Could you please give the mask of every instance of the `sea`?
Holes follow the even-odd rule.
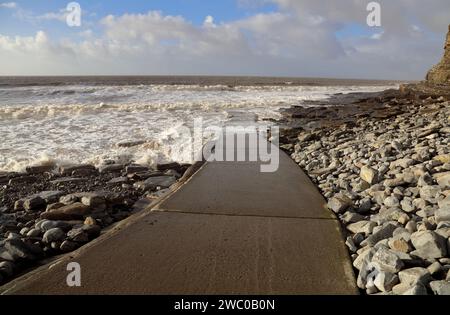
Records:
[[[211,126],[222,126],[233,117],[245,125],[250,116],[256,123],[276,120],[281,117],[280,110],[292,106],[314,106],[308,102],[325,100],[338,93],[343,94],[358,92],[375,92],[398,87],[400,82],[392,81],[295,78],[182,76],[99,76],[80,77],[71,76],[67,77],[0,77],[0,171],[23,171],[29,165],[58,165],[80,163],[99,165],[112,161],[119,163],[134,163],[151,166],[156,163],[174,161],[185,163],[192,163],[191,137],[185,130],[193,128],[195,119],[201,119],[204,128]]]

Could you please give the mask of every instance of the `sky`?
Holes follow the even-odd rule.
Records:
[[[367,21],[369,0],[139,0],[117,1],[77,0],[81,8],[81,26],[70,27],[67,23],[67,6],[70,1],[52,0],[24,0],[10,1],[0,0],[0,75],[243,75],[421,80],[432,65],[437,63],[443,54],[444,39],[450,23],[450,2],[446,0],[379,0],[381,11],[381,26],[368,26]]]

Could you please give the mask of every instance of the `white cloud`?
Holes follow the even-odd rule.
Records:
[[[356,0],[328,1],[271,0],[280,6],[278,12],[258,14],[234,21],[216,24],[212,16],[207,16],[201,26],[194,25],[181,16],[165,15],[157,11],[140,14],[109,15],[100,20],[101,33],[81,32],[78,41],[50,39],[43,32],[31,37],[10,37],[0,36],[0,74],[208,74],[279,75],[414,79],[421,79],[429,67],[438,61],[442,53],[442,43],[450,19],[449,0],[430,0],[427,12],[412,4],[420,4],[419,0],[382,1],[382,28],[370,29],[365,26],[367,13],[365,1]],[[367,36],[357,33],[339,37],[335,34],[349,25],[357,25],[367,31]],[[245,6],[257,6],[269,0],[245,0]],[[47,18],[61,18],[61,15],[48,15]],[[437,19],[430,19],[434,14]]]
[[[214,23],[214,17],[210,15],[208,15],[205,19],[203,24],[205,28],[206,27],[216,27],[216,25]]]
[[[38,20],[56,20],[61,22],[65,22],[68,12],[65,10],[61,10],[58,12],[48,12],[44,14],[35,16],[34,18]]]
[[[89,29],[79,32],[79,34],[81,37],[88,38],[92,38],[94,34],[94,32],[90,29]]]
[[[17,3],[13,2],[7,2],[5,3],[0,3],[0,8],[14,9],[17,8]]]

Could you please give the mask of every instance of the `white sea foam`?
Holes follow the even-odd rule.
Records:
[[[105,160],[112,159],[119,162],[135,161],[139,163],[151,165],[162,160],[175,160],[181,162],[191,162],[192,158],[187,146],[190,140],[186,134],[181,132],[186,127],[191,127],[195,117],[202,117],[205,126],[212,125],[220,125],[228,119],[228,114],[242,112],[254,114],[259,118],[278,118],[280,108],[303,104],[306,100],[320,100],[337,93],[381,91],[392,86],[260,86],[243,86],[231,87],[220,85],[211,86],[183,85],[95,86],[75,85],[77,86],[45,86],[0,88],[0,170],[10,170],[21,171],[29,164],[82,162],[100,164]],[[142,140],[142,144],[130,147],[116,146],[119,142]]]

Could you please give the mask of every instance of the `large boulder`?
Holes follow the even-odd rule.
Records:
[[[91,210],[89,206],[85,205],[82,203],[74,203],[51,211],[45,212],[40,215],[42,219],[55,220],[73,220],[82,219],[89,214],[90,214]]]
[[[26,243],[20,239],[8,239],[5,243],[4,247],[12,259],[13,261],[20,260],[35,260],[43,254],[42,249],[38,246],[34,244]],[[9,258],[4,260],[10,260]]]
[[[176,182],[176,178],[173,176],[157,176],[155,177],[151,177],[144,181],[135,183],[134,186],[135,187],[144,191],[153,190],[157,189],[158,187],[162,189],[168,188]]]
[[[384,247],[380,247],[377,251],[372,258],[372,263],[376,266],[379,271],[393,273],[397,273],[402,269],[404,265],[401,259],[392,251]]]
[[[415,268],[411,268],[403,270],[399,272],[399,278],[401,283],[406,284],[411,287],[419,283],[425,285],[427,285],[432,279],[431,275],[427,269],[419,267],[413,267]]]
[[[340,194],[342,195],[337,195],[329,200],[328,205],[328,206],[333,212],[338,213],[336,214],[342,213],[347,209],[353,205],[353,202],[348,196]]]
[[[30,197],[25,199],[23,204],[23,208],[28,211],[32,211],[36,210],[40,208],[45,208],[46,204],[44,199],[43,199],[39,196],[32,196]]]
[[[430,286],[433,292],[437,295],[450,295],[450,282],[448,281],[434,281],[430,283]]]
[[[66,176],[71,176],[74,171],[78,171],[85,170],[94,171],[96,170],[94,166],[92,165],[83,164],[79,165],[65,165],[60,167],[60,171],[61,175]]]
[[[447,253],[446,243],[444,238],[432,231],[420,231],[412,234],[411,239],[413,245],[417,250],[411,253],[414,255],[420,257],[424,259],[435,259],[444,257]]]
[[[450,171],[446,172],[440,173],[438,173],[433,176],[436,180],[439,186],[444,189],[450,188]]]
[[[71,230],[67,233],[68,240],[79,243],[85,243],[89,241],[89,236],[87,232],[82,228],[75,228]]]
[[[58,228],[53,228],[49,230],[43,235],[43,242],[48,244],[57,241],[62,241],[66,235],[62,229]]]
[[[376,184],[378,180],[378,171],[374,169],[369,166],[364,166],[361,168],[360,175],[361,179],[362,179],[366,182],[371,185]]]
[[[365,235],[368,236],[373,232],[374,227],[376,227],[376,223],[371,221],[363,220],[358,222],[350,224],[346,227],[349,231],[355,234],[360,233]]]

